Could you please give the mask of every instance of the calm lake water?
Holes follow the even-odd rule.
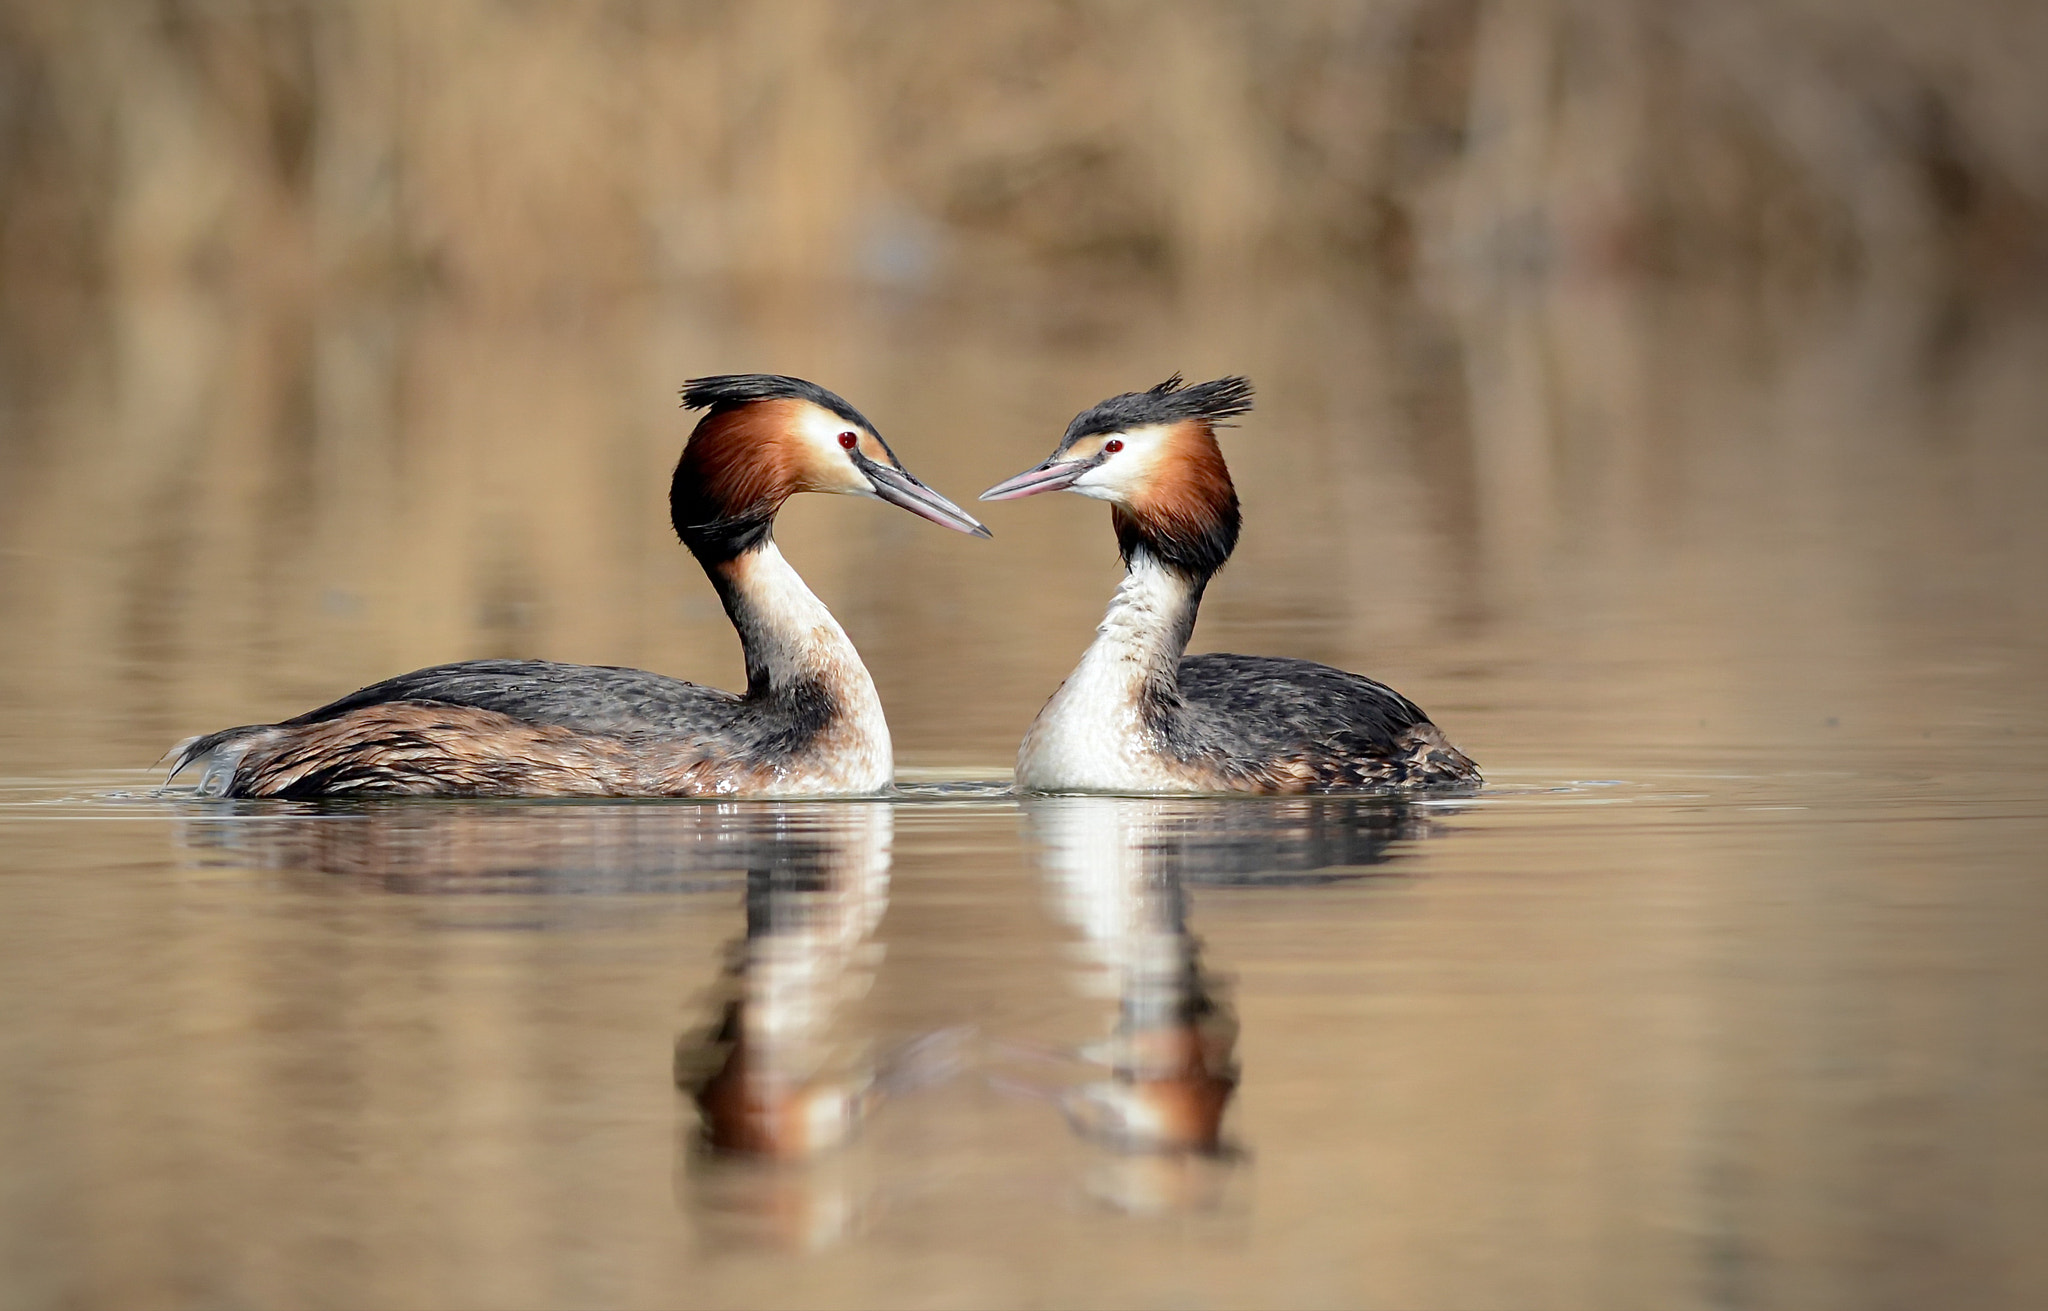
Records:
[[[175,295],[114,307],[47,354],[9,358],[0,495],[0,1307],[2023,1307],[2048,1294],[2048,370],[2044,323],[1878,298],[1803,305],[1606,290],[1433,308],[1320,285],[1193,298],[1106,320],[1085,296],[1015,305],[641,306],[540,327],[418,305],[297,312]],[[899,794],[843,804],[207,803],[160,792],[149,762],[182,735],[289,714],[386,674],[445,659],[512,654],[630,664],[731,686],[740,663],[707,584],[666,536],[661,494],[686,425],[673,396],[686,375],[767,368],[815,377],[867,410],[916,473],[959,500],[1042,457],[1075,409],[1169,374],[1250,373],[1262,405],[1225,443],[1248,509],[1244,549],[1210,594],[1196,647],[1305,656],[1378,674],[1419,700],[1488,774],[1478,794],[1421,801],[1016,798],[1007,782],[1016,737],[1084,645],[1117,574],[1102,507],[1073,497],[988,507],[994,541],[970,542],[874,504],[804,497],[777,534],[873,666],[899,744]],[[722,1111],[742,1085],[773,1102],[771,1126]]]

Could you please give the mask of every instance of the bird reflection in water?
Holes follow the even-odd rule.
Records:
[[[1052,1089],[1009,1080],[1007,1086],[1053,1099],[1078,1135],[1112,1150],[1091,1169],[1087,1191],[1121,1209],[1145,1212],[1211,1209],[1220,1203],[1231,1166],[1245,1154],[1225,1133],[1225,1115],[1241,1080],[1236,1051],[1238,1024],[1226,981],[1204,964],[1201,942],[1189,929],[1190,886],[1276,887],[1338,883],[1373,877],[1397,840],[1421,836],[1425,822],[1407,802],[1393,798],[1310,798],[1268,801],[1058,796],[1026,801],[1027,823],[1063,918],[1080,932],[1090,964],[1083,987],[1115,998],[1117,1014],[1109,1036],[1068,1055],[1011,1046],[1012,1055],[1078,1060],[1090,1073],[1079,1082]]]
[[[807,1248],[826,1246],[861,1227],[876,1208],[868,1162],[849,1148],[866,1118],[891,1096],[945,1079],[959,1069],[964,1032],[946,1029],[882,1050],[843,1039],[834,1021],[839,1008],[867,993],[883,951],[870,940],[888,903],[892,809],[886,805],[845,806],[829,845],[766,851],[747,873],[745,935],[729,945],[725,969],[709,997],[710,1022],[684,1030],[675,1047],[674,1080],[698,1108],[700,1127],[681,1153],[678,1186],[686,1207],[725,1238]]]
[[[831,807],[822,803],[756,804],[627,804],[386,801],[319,804],[209,801],[190,804],[179,825],[179,843],[198,866],[308,871],[336,875],[386,891],[419,894],[521,894],[556,896],[726,892],[734,889],[760,847],[816,848],[830,843]]]
[[[677,1198],[687,1212],[720,1235],[800,1247],[819,1247],[848,1234],[874,1209],[869,1162],[839,1151],[888,1095],[942,1079],[957,1069],[963,1034],[947,1030],[880,1052],[840,1038],[834,1016],[870,985],[882,949],[870,940],[888,905],[893,807],[880,802],[610,803],[477,804],[399,801],[308,806],[261,802],[196,803],[180,820],[180,843],[197,866],[296,871],[337,876],[386,892],[431,896],[441,909],[519,906],[518,917],[446,914],[451,926],[527,929],[591,924],[590,915],[564,916],[561,907],[602,903],[623,918],[645,919],[648,894],[744,893],[745,933],[731,944],[708,1001],[709,1019],[686,1029],[673,1048],[673,1078],[695,1107],[677,1153]]]
[[[868,941],[888,902],[890,808],[869,805],[835,832],[840,841],[830,849],[783,853],[746,872],[746,934],[730,944],[724,973],[711,998],[711,1024],[682,1034],[674,1054],[676,1083],[693,1097],[703,1117],[703,1141],[717,1151],[770,1159],[803,1159],[846,1141],[881,1091],[877,1068],[836,1045],[831,1024],[839,1005],[866,992],[881,949]]]

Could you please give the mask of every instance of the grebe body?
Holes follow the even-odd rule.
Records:
[[[867,420],[839,397],[806,381],[774,375],[728,375],[692,380],[683,393],[687,407],[707,410],[686,445],[670,486],[671,518],[680,539],[707,572],[742,642],[748,689],[738,694],[634,669],[525,660],[480,660],[431,667],[385,680],[282,723],[231,728],[177,747],[171,775],[203,761],[202,795],[297,798],[406,794],[453,796],[796,796],[873,794],[891,786],[893,760],[888,728],[871,677],[841,626],[782,556],[771,538],[774,517],[788,496],[804,490],[874,496],[956,530],[986,537],[985,527],[908,474]]]
[[[1221,654],[1185,655],[1206,585],[1232,553],[1241,524],[1238,501],[1213,430],[1219,423],[1250,410],[1251,387],[1239,377],[1184,387],[1178,376],[1148,391],[1114,397],[1077,416],[1049,460],[984,492],[982,500],[1005,500],[1065,489],[1108,501],[1127,573],[1081,662],[1034,719],[1019,748],[1018,787],[1033,792],[1193,793],[1314,793],[1425,788],[1477,783],[1480,773],[1412,701],[1373,679],[1306,660]]]

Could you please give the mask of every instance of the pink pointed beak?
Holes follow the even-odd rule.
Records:
[[[983,492],[978,499],[982,501],[1001,501],[1021,498],[1068,488],[1094,464],[1091,460],[1050,460],[997,484]]]

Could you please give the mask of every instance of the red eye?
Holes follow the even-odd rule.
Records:
[[[838,442],[842,447],[850,451],[858,445],[858,435],[851,431],[845,431],[838,435]]]
[[[1106,442],[1103,448],[1104,452],[1113,454],[1122,450],[1125,444],[1119,439],[1113,439]]]

